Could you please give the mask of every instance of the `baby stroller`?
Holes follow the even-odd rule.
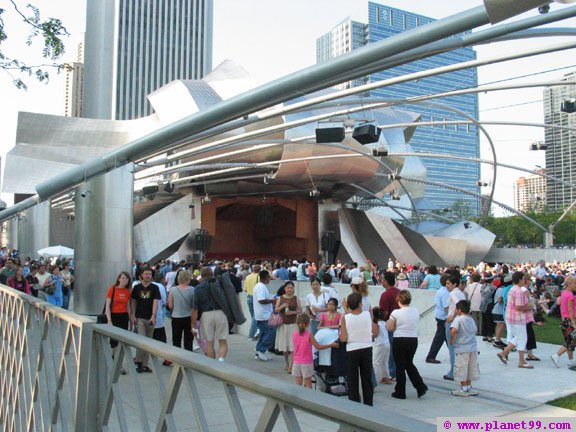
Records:
[[[337,396],[348,396],[347,373],[347,368],[346,359],[347,355],[345,343],[340,342],[339,348],[331,348],[331,352],[330,356],[331,364],[328,366],[319,364],[319,356],[314,359],[314,369],[315,373],[313,379],[315,387],[319,387],[321,391]]]

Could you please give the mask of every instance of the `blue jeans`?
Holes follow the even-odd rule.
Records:
[[[65,309],[67,309],[69,308],[69,304],[71,293],[71,289],[69,288],[67,294],[63,295],[63,303],[62,307]]]
[[[396,378],[396,364],[394,360],[393,355],[390,355],[389,358],[389,366],[388,364],[389,369],[389,373],[391,378]],[[393,339],[393,332],[388,332],[388,335],[390,344],[390,348],[392,351]]]
[[[274,346],[276,333],[276,328],[270,327],[267,320],[257,321],[257,327],[260,332],[260,336],[258,342],[256,346],[256,351],[264,353],[268,350]]]
[[[446,325],[446,341],[449,352],[450,360],[450,369],[448,373],[447,374],[448,377],[453,378],[454,376],[455,354],[454,350],[454,346],[449,343],[450,337],[450,326],[451,322]]]
[[[257,328],[257,323],[254,317],[253,296],[249,295],[247,297],[247,303],[250,314],[252,319],[248,337],[250,338],[254,338]]]

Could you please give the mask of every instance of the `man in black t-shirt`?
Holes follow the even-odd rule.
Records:
[[[154,327],[156,320],[156,315],[159,301],[161,297],[159,289],[152,281],[152,270],[147,268],[142,270],[140,276],[140,282],[133,287],[131,297],[131,310],[133,311],[132,322],[136,326],[138,334],[152,338],[154,331]],[[135,361],[137,367],[136,371],[139,373],[146,372],[148,373],[152,371],[148,366],[149,356],[148,352],[137,349]]]

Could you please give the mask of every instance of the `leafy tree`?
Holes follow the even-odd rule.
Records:
[[[64,54],[65,48],[62,37],[69,35],[61,20],[54,18],[42,19],[40,13],[39,9],[31,4],[27,4],[24,13],[15,0],[9,0],[13,10],[12,11],[29,29],[29,34],[26,40],[28,46],[32,45],[33,41],[40,38],[43,43],[42,54],[44,58],[50,60],[51,63],[36,65],[29,65],[18,59],[8,55],[4,52],[2,44],[7,40],[8,36],[5,25],[6,9],[0,8],[0,67],[10,75],[13,81],[14,85],[18,88],[26,90],[27,86],[22,79],[13,74],[26,74],[33,77],[42,82],[47,82],[49,78],[49,73],[47,69],[54,68],[60,71],[64,66],[55,62]],[[26,13],[30,13],[29,17]]]
[[[517,215],[508,217],[489,217],[484,219],[484,227],[497,235],[496,241],[503,244],[516,245],[535,245],[542,244],[544,233],[541,229],[523,218]],[[576,214],[570,214],[563,221],[556,226],[554,245],[574,245],[576,242]],[[545,213],[529,213],[528,216],[535,220],[543,226],[547,228],[558,220],[561,214],[557,212],[547,212]]]

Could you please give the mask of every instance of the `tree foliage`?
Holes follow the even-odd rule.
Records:
[[[519,216],[502,217],[498,218],[491,216],[483,220],[485,228],[496,234],[496,241],[501,244],[514,246],[519,245],[542,245],[544,234],[543,230],[525,219]],[[554,244],[557,245],[574,245],[576,241],[576,214],[570,214],[561,222],[556,226]],[[545,212],[547,213],[530,213],[526,215],[535,220],[546,228],[557,221],[562,213]]]
[[[30,47],[36,39],[42,39],[42,56],[52,62],[51,63],[36,65],[29,65],[19,59],[6,54],[2,45],[8,38],[8,33],[5,26],[5,21],[8,11],[0,7],[0,67],[11,76],[15,87],[26,90],[27,86],[21,77],[22,74],[34,77],[41,82],[47,82],[49,78],[48,69],[54,68],[59,71],[65,66],[56,62],[64,54],[65,48],[62,38],[69,35],[61,20],[54,18],[43,19],[38,8],[31,4],[27,4],[23,12],[15,0],[9,0],[13,14],[21,20],[30,30],[25,43]]]

